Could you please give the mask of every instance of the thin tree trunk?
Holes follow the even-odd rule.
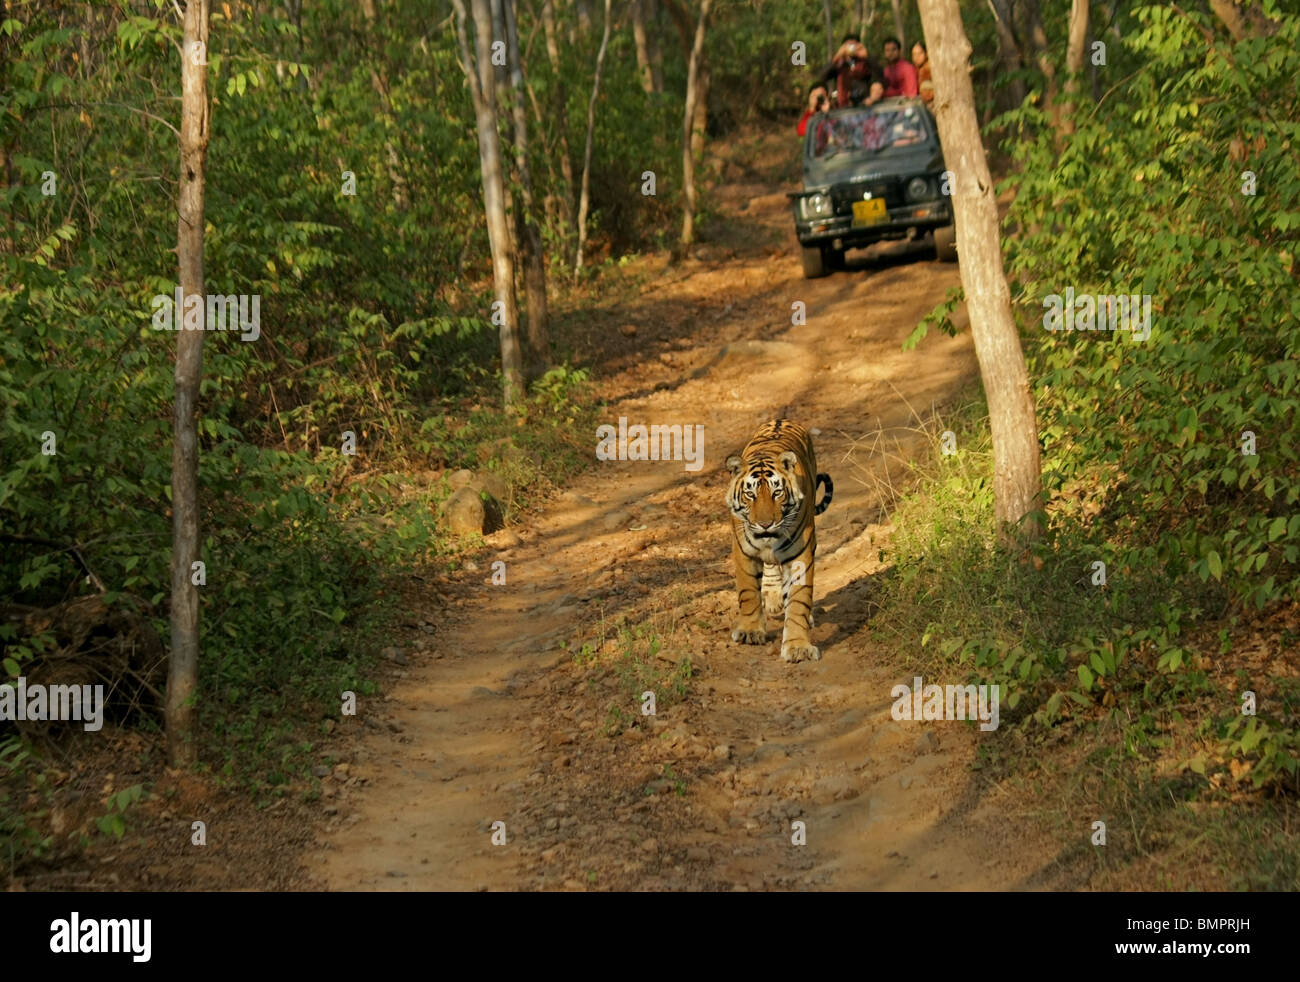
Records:
[[[173,312],[175,326],[180,327],[174,376],[174,433],[172,463],[173,544],[171,562],[170,652],[165,711],[169,763],[175,767],[192,765],[196,759],[193,705],[198,686],[200,611],[198,589],[193,582],[192,564],[200,559],[197,422],[206,313],[204,260],[205,170],[210,118],[207,91],[207,59],[209,32],[209,0],[186,0],[183,17],[182,85],[177,252],[182,305]],[[187,299],[200,297],[199,330],[185,330]]]
[[[711,74],[706,57],[701,53],[695,63],[695,99],[691,122],[692,152],[698,157],[702,152],[707,129],[708,101]],[[689,64],[693,57],[694,40],[698,25],[693,25],[687,7],[679,0],[664,0],[666,6],[677,30],[684,58]]]
[[[630,0],[633,34],[635,44],[639,77],[643,89],[648,95],[655,92],[646,21],[646,0]]]
[[[711,87],[711,67],[707,55],[702,52],[699,58],[696,73],[695,100],[692,127],[692,152],[696,160],[702,160],[707,133],[709,102]]]
[[[1022,0],[1026,27],[1025,33],[1031,50],[1045,81],[1042,110],[1052,119],[1054,127],[1059,127],[1059,115],[1057,105],[1058,89],[1056,79],[1056,68],[1051,56],[1047,39],[1036,0]]]
[[[1113,0],[1106,6],[1107,14],[1107,27],[1104,33],[1109,34],[1113,39],[1114,43],[1118,44],[1122,44],[1122,34],[1119,27],[1117,16],[1118,10],[1122,3],[1122,0]]]
[[[559,192],[566,232],[576,242],[576,219],[573,196],[576,184],[568,135],[567,100],[567,87],[564,80],[565,74],[561,62],[554,6],[555,0],[543,0],[541,16],[548,55],[554,79],[552,111],[554,115],[554,124],[557,130],[561,173],[564,179],[564,186]]]
[[[905,19],[903,15],[901,4],[901,0],[891,0],[891,4],[896,35],[899,41],[901,49],[903,53],[902,57],[907,57],[908,49],[906,45],[905,32]]]
[[[641,0],[645,13],[645,19],[647,30],[647,44],[654,90],[655,93],[663,93],[664,89],[662,59],[662,52],[659,42],[659,11],[658,0]]]
[[[497,64],[494,60],[490,60],[495,88],[495,102],[499,115],[509,106],[511,97],[508,60],[508,52],[503,63]],[[507,41],[503,9],[503,0],[488,0],[492,23],[491,42]]]
[[[866,38],[869,27],[874,23],[877,14],[877,10],[872,0],[857,0],[857,20],[859,37]]]
[[[515,212],[517,234],[524,271],[527,313],[527,375],[530,380],[539,376],[550,367],[550,351],[545,263],[542,242],[536,221],[536,206],[529,154],[529,143],[524,84],[514,0],[502,0],[507,42],[507,59],[512,91],[513,141],[515,152],[515,165],[522,200]]]
[[[486,219],[493,264],[494,297],[501,316],[499,330],[504,388],[504,404],[508,410],[517,405],[524,395],[524,374],[518,334],[518,312],[514,286],[514,257],[510,250],[510,237],[504,202],[504,191],[495,97],[494,72],[491,63],[492,19],[488,0],[471,0],[475,30],[474,51],[469,46],[466,26],[468,18],[463,0],[452,0],[456,16],[457,37],[475,111]]]
[[[1068,40],[1066,66],[1065,98],[1062,110],[1062,132],[1067,135],[1075,132],[1075,115],[1078,111],[1079,96],[1090,17],[1089,0],[1072,0],[1068,31]]]
[[[503,0],[489,0],[489,9],[491,17],[491,28],[489,49],[492,53],[490,60],[494,92],[494,108],[498,121],[513,119],[512,92],[510,85],[507,53],[504,48],[496,49],[497,41],[505,45],[506,33],[503,12]],[[517,277],[520,268],[523,246],[518,237],[518,211],[514,198],[514,189],[508,169],[508,162],[513,158],[513,134],[508,128],[504,134],[499,133],[499,142],[502,146],[503,174],[503,205],[507,220],[507,229],[510,240],[509,252],[515,259],[513,270]],[[524,358],[526,376],[528,357],[525,349]],[[518,282],[514,291],[518,303]]]
[[[586,240],[586,224],[589,207],[589,192],[590,168],[593,149],[595,118],[595,112],[603,66],[611,29],[610,0],[605,0],[604,9],[604,27],[602,40],[598,53],[587,117],[587,128],[578,217],[577,240],[574,274],[575,283],[583,265],[583,256]]]
[[[689,61],[685,104],[682,152],[683,156],[683,184],[684,206],[683,224],[679,244],[682,254],[694,241],[694,218],[696,206],[696,192],[694,178],[693,126],[696,112],[697,84],[698,67],[703,53],[708,15],[711,7],[711,0],[702,0]]]
[[[998,40],[998,52],[1003,71],[1010,76],[1023,68],[1012,24],[1011,0],[989,0],[990,9],[993,14]],[[1012,106],[1017,108],[1023,104],[1026,95],[1023,80],[1016,77],[1008,84],[1007,89]]]
[[[394,126],[386,76],[371,65],[369,69],[372,88],[379,99],[382,117],[386,131],[384,141],[387,170],[393,190],[394,203],[399,210],[405,211],[409,205],[409,194],[406,180],[401,169],[399,156],[387,132]],[[361,0],[362,10],[372,37],[377,39],[380,35],[376,25],[377,13],[374,0]]]
[[[548,141],[545,126],[546,115],[542,109],[532,86],[525,77],[524,86],[534,113],[534,118],[538,121],[541,157],[546,172],[545,187],[551,189],[549,193],[543,194],[541,199],[545,216],[545,226],[563,231],[568,227],[561,213],[561,196],[556,192],[560,187],[560,181],[555,172],[553,147]]]
[[[1096,103],[1101,97],[1100,78],[1097,65],[1092,57],[1088,57],[1089,84],[1092,101]],[[1096,37],[1096,17],[1089,22],[1088,34],[1085,43],[1086,52],[1092,53]]]
[[[999,534],[1005,541],[1020,522],[1040,507],[1041,485],[1039,447],[1033,399],[1003,267],[997,204],[976,118],[974,92],[968,68],[971,46],[962,24],[958,0],[919,0],[922,23],[928,41],[935,87],[944,96],[936,101],[936,114],[946,164],[956,177],[952,195],[961,275],[978,362],[989,408],[994,460],[995,515]],[[1026,537],[1035,537],[1040,530],[1036,520],[1019,527]]]
[[[832,7],[832,0],[824,0],[823,4],[824,8],[824,16],[827,54],[826,57],[828,63],[834,55],[836,48],[834,41],[833,16]]]

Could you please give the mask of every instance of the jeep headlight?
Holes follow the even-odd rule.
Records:
[[[828,216],[832,214],[832,204],[829,196],[820,192],[802,197],[803,217],[810,218]]]
[[[926,178],[917,176],[910,180],[906,186],[905,192],[908,200],[917,201],[925,199],[931,196],[930,191],[930,183]]]

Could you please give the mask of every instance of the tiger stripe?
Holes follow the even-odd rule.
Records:
[[[787,662],[820,659],[820,651],[812,642],[813,570],[816,547],[814,516],[823,513],[833,497],[833,483],[828,475],[817,473],[812,438],[804,426],[784,418],[762,425],[740,454],[729,457],[727,463],[733,476],[728,492],[733,532],[732,553],[736,576],[739,614],[731,639],[750,645],[766,642],[766,613],[776,614],[773,596],[779,583],[784,622],[781,656]],[[826,490],[821,504],[814,504],[818,487]],[[769,601],[763,601],[764,585]]]

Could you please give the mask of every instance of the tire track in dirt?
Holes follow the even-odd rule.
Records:
[[[914,414],[950,397],[977,372],[969,335],[928,337],[914,353],[899,350],[911,327],[958,283],[956,268],[932,264],[923,245],[885,247],[825,281],[802,280],[783,196],[733,183],[715,194],[744,241],[721,264],[692,263],[646,288],[657,316],[699,321],[683,345],[609,378],[609,421],[704,425],[704,466],[692,474],[679,462],[604,462],[585,474],[508,550],[483,553],[478,571],[445,585],[414,618],[437,630],[376,713],[354,759],[343,776],[318,856],[306,858],[333,889],[506,890],[1003,889],[1038,885],[1051,850],[1012,824],[996,788],[980,786],[969,771],[978,735],[960,723],[895,723],[889,689],[910,677],[903,652],[886,651],[872,640],[871,615],[881,548],[889,541],[886,486],[902,481],[904,459],[923,450],[909,427]],[[819,521],[815,595],[821,661],[789,666],[779,660],[779,641],[748,647],[729,641],[735,606],[723,462],[762,421],[785,413],[816,429],[818,463],[835,478],[835,501]],[[641,718],[620,657],[644,644],[617,634],[620,621],[654,635],[663,648],[638,657],[666,673],[686,655],[695,668],[684,700]],[[807,304],[807,324],[781,328],[796,298]],[[507,583],[493,587],[487,567],[495,558],[506,561]],[[788,239],[774,258],[753,230]],[[791,821],[806,823],[807,845],[791,845]],[[491,844],[491,822],[505,822],[506,845]],[[586,664],[572,656],[586,642],[595,650]],[[785,153],[778,137],[768,137],[763,152]]]

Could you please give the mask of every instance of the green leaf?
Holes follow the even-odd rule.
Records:
[[[124,820],[120,813],[112,813],[96,819],[96,825],[103,834],[112,836],[117,839],[121,839],[125,835],[126,825]]]
[[[1274,542],[1286,535],[1288,523],[1286,517],[1276,517],[1270,526],[1268,536],[1269,542]]]

